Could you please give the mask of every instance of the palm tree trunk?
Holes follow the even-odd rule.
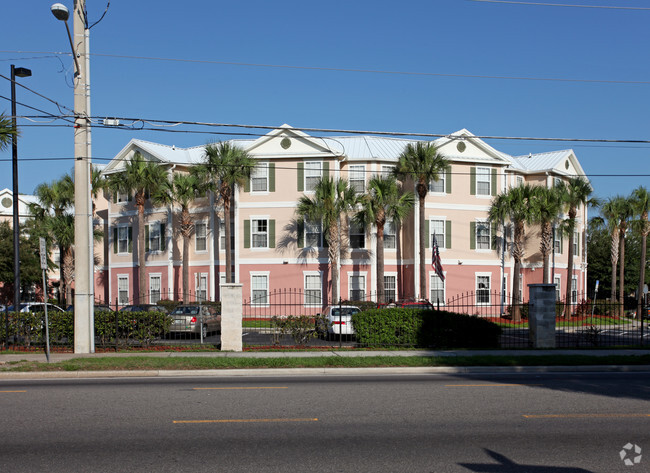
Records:
[[[573,260],[574,256],[573,245],[573,237],[575,226],[576,208],[573,207],[569,209],[568,217],[569,215],[568,236],[568,251],[567,274],[566,289],[565,298],[566,302],[565,309],[565,316],[567,320],[571,320],[571,294],[573,275]]]
[[[426,246],[425,211],[425,198],[419,195],[419,221],[420,225],[419,232],[419,280],[419,298],[425,298],[426,292],[426,265],[425,250]]]
[[[144,203],[141,204],[138,204],[138,249],[137,247],[138,255],[138,283],[139,291],[138,298],[133,302],[137,303],[146,303],[146,277],[145,254],[145,234],[144,211]]]
[[[225,246],[226,256],[225,260],[226,270],[226,283],[232,283],[232,258],[231,235],[231,226],[230,203],[230,196],[223,195],[224,210],[225,232],[225,236],[226,242]]]
[[[615,230],[612,235],[611,240],[610,257],[612,265],[611,280],[611,285],[610,300],[613,304],[616,300],[616,281],[617,276],[616,272],[619,256],[619,237],[618,230]]]
[[[620,248],[619,253],[619,311],[618,313],[619,317],[623,317],[624,313],[624,304],[625,294],[624,285],[625,283],[624,278],[625,256],[625,230],[623,229],[620,234],[619,239]]]
[[[646,219],[644,222],[644,230],[642,234],[642,239],[640,269],[640,274],[639,285],[637,295],[637,316],[638,320],[642,320],[641,316],[642,316],[643,301],[644,295],[643,291],[645,280],[646,251],[647,237],[648,233],[646,229],[647,229],[648,224],[646,215]]]
[[[183,295],[182,299],[185,304],[190,303],[189,292],[189,236],[184,231],[183,236],[183,253],[182,268],[183,290]]]
[[[377,240],[376,244],[377,266],[377,302],[387,302],[385,299],[384,272],[384,229],[383,225],[377,227]]]
[[[66,306],[73,303],[72,292],[72,282],[74,275],[74,260],[72,248],[68,247],[65,247],[63,255],[61,257],[64,262],[64,267],[63,278],[65,290],[65,296]]]
[[[512,309],[512,318],[513,322],[517,322],[521,321],[521,308],[522,300],[519,288],[521,265],[521,259],[516,256],[514,257],[515,261],[513,271],[513,286]]]
[[[331,303],[336,305],[339,301],[338,283],[339,279],[338,260],[340,251],[339,228],[338,222],[334,222],[329,224],[328,241],[328,252],[331,268],[332,294]]]
[[[552,280],[550,273],[550,255],[552,244],[552,226],[550,222],[545,222],[542,227],[542,234],[541,251],[543,258],[543,284],[550,284]]]

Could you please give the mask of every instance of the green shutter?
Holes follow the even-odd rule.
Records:
[[[161,251],[165,251],[166,249],[166,238],[165,227],[165,223],[160,223],[160,236],[161,240],[160,241],[160,245]]]
[[[246,179],[244,185],[244,192],[250,192],[251,186],[251,177],[250,177]]]
[[[113,203],[117,203],[117,197],[118,193],[117,191],[113,191],[112,193],[112,197]]]
[[[322,165],[322,176],[323,178],[329,176],[329,162],[323,162]]]
[[[250,237],[251,221],[249,220],[244,220],[244,248],[250,248]]]
[[[476,167],[471,167],[470,170],[470,194],[472,195],[476,195]]]
[[[575,233],[576,243],[576,252],[575,256],[579,256],[580,254],[580,236],[579,232],[577,232]]]
[[[561,232],[560,237],[560,254],[563,254],[563,235]]]
[[[297,170],[297,189],[300,193],[304,191],[304,163],[298,163]]]
[[[491,172],[491,194],[492,196],[496,196],[497,192],[497,169],[492,167]]]
[[[470,222],[470,249],[475,251],[476,247],[476,222]]]
[[[275,163],[269,163],[269,170],[268,168],[269,176],[269,192],[275,192]]]
[[[150,251],[149,238],[150,231],[150,227],[147,223],[147,225],[145,225],[145,252],[149,252]]]
[[[492,222],[491,227],[491,247],[494,251],[495,250],[497,249],[497,241],[498,241],[496,237],[497,233],[497,224]]]
[[[115,227],[113,229],[113,251],[116,255],[118,251],[118,229],[119,228]]]
[[[451,221],[447,220],[445,223],[445,246],[447,249],[451,249]]]
[[[450,166],[446,169],[445,174],[445,187],[446,187],[445,191],[447,194],[451,194],[451,166]]]
[[[129,226],[128,229],[128,252],[131,253],[132,253],[132,226]]]
[[[431,237],[430,236],[430,222],[429,220],[425,220],[425,248],[430,248]]]
[[[269,248],[275,248],[275,219],[271,219],[270,221],[269,219]]]
[[[297,244],[298,248],[304,248],[304,227],[305,229],[304,221],[298,221],[297,224]]]

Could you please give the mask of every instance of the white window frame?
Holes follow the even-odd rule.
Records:
[[[304,296],[304,307],[321,307],[322,305],[323,288],[322,273],[318,271],[305,271],[303,274]],[[313,287],[315,279],[316,277],[318,280],[318,287]]]
[[[305,192],[314,192],[315,186],[318,181],[322,176],[323,170],[323,161],[308,161],[304,163],[304,188]]]
[[[129,194],[125,192],[116,192],[116,199],[115,199],[117,204],[125,204],[129,202]]]
[[[438,303],[437,297],[434,298],[434,290],[437,292],[441,292],[440,306],[444,306],[446,299],[446,286],[445,281],[439,278],[435,271],[429,271],[429,283],[430,281],[429,290],[430,302],[436,307]],[[443,273],[446,277],[446,271],[443,271]],[[434,287],[434,283],[437,286],[442,286],[440,287]]]
[[[516,186],[518,187],[524,184],[524,180],[523,176],[516,176]]]
[[[385,301],[377,301],[380,302],[388,302],[391,298],[395,302],[398,296],[397,277],[397,272],[384,272],[384,293]],[[389,296],[388,294],[389,288],[388,290],[388,285],[386,279],[391,277],[393,286],[391,290],[393,295]]]
[[[446,220],[442,218],[431,218],[429,221],[429,247],[433,250],[433,237],[435,232],[437,242],[440,250],[443,251],[446,246]],[[436,225],[442,229],[439,233],[437,228],[435,228]]]
[[[306,220],[304,222],[304,246],[306,247],[319,248],[323,247],[323,239],[322,222],[314,222]],[[317,240],[315,245],[309,240]]]
[[[578,277],[574,275],[574,276],[571,277],[571,304],[578,304]]]
[[[253,169],[251,173],[250,182],[250,189],[252,193],[265,194],[269,193],[269,162],[259,162]],[[264,187],[256,190],[256,184],[258,184],[257,187]]]
[[[561,254],[562,250],[562,236],[561,232],[559,228],[556,228],[554,232],[553,246],[553,250],[555,254]]]
[[[438,180],[433,180],[429,182],[429,192],[436,194],[444,194],[446,191],[446,174],[444,171],[439,173],[439,177]]]
[[[197,302],[201,301],[204,302],[208,300],[208,289],[209,273],[200,273],[196,272],[195,275],[195,301]]]
[[[397,232],[395,224],[392,220],[386,220],[384,227],[384,250],[396,250],[397,246]]]
[[[149,224],[149,240],[148,244],[149,248],[149,252],[161,252],[162,244],[164,236],[161,231],[161,222],[153,222]],[[157,232],[158,233],[157,237],[157,249],[153,249],[152,242],[156,241],[154,234]]]
[[[130,286],[129,279],[130,279],[128,274],[117,274],[117,285],[118,305],[128,305],[130,301]],[[125,298],[121,296],[123,292],[125,292]],[[125,287],[125,291],[122,288],[123,285]]]
[[[252,250],[269,249],[269,230],[270,220],[267,216],[261,217],[257,217],[253,216],[250,220],[250,246]],[[261,226],[260,226],[262,222],[265,222],[265,229]],[[264,239],[264,246],[261,245],[261,240]]]
[[[488,251],[492,249],[491,242],[491,237],[492,239],[491,230],[491,224],[487,221],[476,220],[475,245],[476,250],[481,251]],[[483,227],[487,229],[487,247],[482,247],[483,242],[479,246],[479,228],[483,228]],[[485,238],[485,236],[482,237]]]
[[[349,220],[348,231],[349,240],[350,244],[350,250],[358,250],[365,249],[366,245],[365,246],[366,240],[366,230],[365,226],[355,224],[353,220]],[[353,237],[359,238],[360,236],[362,239],[362,246],[353,246]]]
[[[490,167],[476,167],[476,196],[491,196],[492,188],[491,190],[492,172]],[[487,192],[482,192],[480,189],[481,186],[478,184],[487,184]]]
[[[250,272],[250,289],[251,305],[257,307],[269,307],[269,284],[270,272],[266,271],[267,272]],[[262,302],[258,302],[258,298],[261,294],[256,295],[256,291],[265,291],[265,300]],[[255,281],[262,281],[262,277],[265,282],[265,287],[263,288],[256,287]]]
[[[573,247],[573,253],[574,257],[579,257],[578,249],[579,233],[577,231],[573,233],[572,243]]]
[[[348,178],[350,186],[354,189],[357,194],[364,194],[366,186],[365,183],[365,165],[349,165]]]
[[[555,274],[554,277],[554,282],[556,285],[556,290],[555,288],[556,296],[556,301],[561,301],[561,275],[559,274]]]
[[[162,298],[162,277],[161,273],[149,273],[149,304],[157,304]],[[154,297],[156,284],[153,283],[157,279],[157,289],[158,297],[156,300]]]
[[[353,272],[348,274],[348,299],[351,301],[362,301],[366,300],[367,290],[367,272]],[[362,287],[358,289],[353,289],[353,281],[356,277],[356,281],[360,281],[363,282]],[[353,291],[362,291],[362,298],[353,298]]]
[[[384,178],[388,178],[392,176],[392,173],[395,166],[389,165],[382,165],[381,168],[381,176]]]
[[[124,255],[129,254],[128,250],[130,241],[129,236],[129,231],[130,225],[117,225],[117,255]],[[125,242],[125,248],[126,249],[122,250],[121,242]]]
[[[478,272],[480,273],[475,273],[475,282],[476,306],[485,306],[490,305],[491,301],[491,283],[492,273],[482,273]],[[488,285],[487,290],[479,287],[480,282],[479,279],[484,279],[482,278],[487,278]],[[487,291],[487,300],[479,301],[479,291]]]
[[[208,225],[206,221],[201,220],[195,222],[194,227],[194,249],[196,253],[208,253]],[[204,236],[200,237],[198,229],[200,225],[205,228]],[[199,249],[199,241],[203,240],[204,249]]]

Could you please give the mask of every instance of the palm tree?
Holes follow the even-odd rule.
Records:
[[[299,199],[296,210],[300,222],[308,221],[313,222],[322,222],[324,235],[328,246],[328,254],[332,277],[332,303],[337,303],[339,298],[338,287],[339,274],[338,265],[341,248],[340,230],[341,226],[341,217],[344,217],[356,207],[359,199],[355,191],[345,179],[334,179],[328,176],[320,179],[315,185],[313,197],[303,196]]]
[[[610,258],[612,267],[611,276],[611,284],[610,299],[613,303],[616,299],[616,285],[617,275],[616,271],[619,259],[620,243],[620,235],[619,226],[622,206],[625,205],[625,198],[619,196],[611,197],[601,205],[600,209],[601,217],[596,217],[592,220],[600,226],[606,226],[610,234],[611,243],[610,244]]]
[[[377,263],[377,300],[385,303],[384,288],[384,229],[386,222],[390,221],[394,225],[398,225],[410,212],[414,204],[414,194],[410,192],[402,192],[396,180],[390,177],[374,176],[368,181],[368,193],[360,197],[361,209],[355,216],[356,221],[366,227],[374,224],[377,229],[376,249]]]
[[[252,172],[256,165],[256,160],[244,150],[228,142],[220,142],[206,145],[202,162],[194,170],[200,181],[208,190],[215,191],[224,208],[224,214],[226,249],[226,283],[232,283],[232,263],[231,222],[230,210],[235,186],[243,186],[250,177]]]
[[[138,274],[139,290],[138,297],[143,303],[147,290],[145,259],[145,234],[144,211],[147,194],[154,195],[167,179],[166,170],[157,163],[145,160],[139,152],[135,153],[125,164],[124,170],[109,176],[108,188],[115,192],[129,194],[133,194],[138,215],[138,239],[137,243],[138,265]]]
[[[576,226],[577,210],[580,205],[596,204],[595,199],[589,199],[592,192],[591,186],[585,178],[578,176],[569,179],[564,185],[560,186],[563,203],[568,212],[568,216],[564,223],[564,230],[569,239],[568,251],[567,276],[565,298],[566,296],[565,315],[568,320],[571,316],[571,296],[574,252],[573,239]]]
[[[532,221],[540,225],[541,231],[540,251],[543,259],[543,283],[548,285],[551,281],[550,268],[550,256],[553,249],[553,224],[558,218],[562,209],[561,195],[559,189],[556,187],[549,188],[544,186],[536,186],[532,188],[531,202],[532,212]]]
[[[189,244],[194,228],[193,221],[189,209],[190,204],[199,196],[200,188],[199,181],[195,175],[188,174],[174,173],[172,178],[164,182],[160,189],[152,197],[156,203],[173,207],[175,205],[180,206],[180,233],[183,239],[182,262],[183,301],[188,303],[189,287]]]
[[[17,135],[17,133],[13,126],[12,120],[4,115],[4,113],[0,113],[0,151],[3,151],[11,142],[13,136]]]
[[[404,182],[408,179],[414,179],[419,203],[419,261],[420,297],[424,297],[426,293],[426,261],[425,254],[427,229],[425,227],[425,199],[427,195],[430,182],[438,180],[441,173],[449,167],[449,162],[432,142],[416,142],[415,144],[409,143],[401,154],[393,174]]]
[[[650,194],[644,186],[640,186],[633,191],[632,196],[632,206],[635,212],[639,217],[638,224],[638,228],[642,236],[640,270],[639,284],[637,294],[637,316],[641,321],[641,316],[643,297],[643,288],[645,283],[646,249],[648,235],[650,232],[650,224],[648,220],[648,213],[650,209]]]
[[[488,212],[488,221],[498,224],[507,221],[511,221],[514,227],[514,232],[512,246],[512,255],[515,262],[513,272],[513,312],[512,310],[513,321],[521,321],[520,306],[522,299],[519,289],[521,263],[525,255],[525,225],[531,223],[534,215],[531,204],[533,189],[528,183],[517,187],[513,187],[495,197]]]

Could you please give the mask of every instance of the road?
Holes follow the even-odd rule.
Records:
[[[650,373],[574,373],[535,375],[476,374],[472,375],[360,375],[305,377],[167,378],[0,381],[0,413],[4,428],[0,450],[2,468],[14,472],[216,471],[239,472],[503,472],[524,473],[633,472],[650,471]],[[641,462],[628,468],[618,453],[629,443],[633,446],[624,459],[634,459],[634,444],[643,450]]]

